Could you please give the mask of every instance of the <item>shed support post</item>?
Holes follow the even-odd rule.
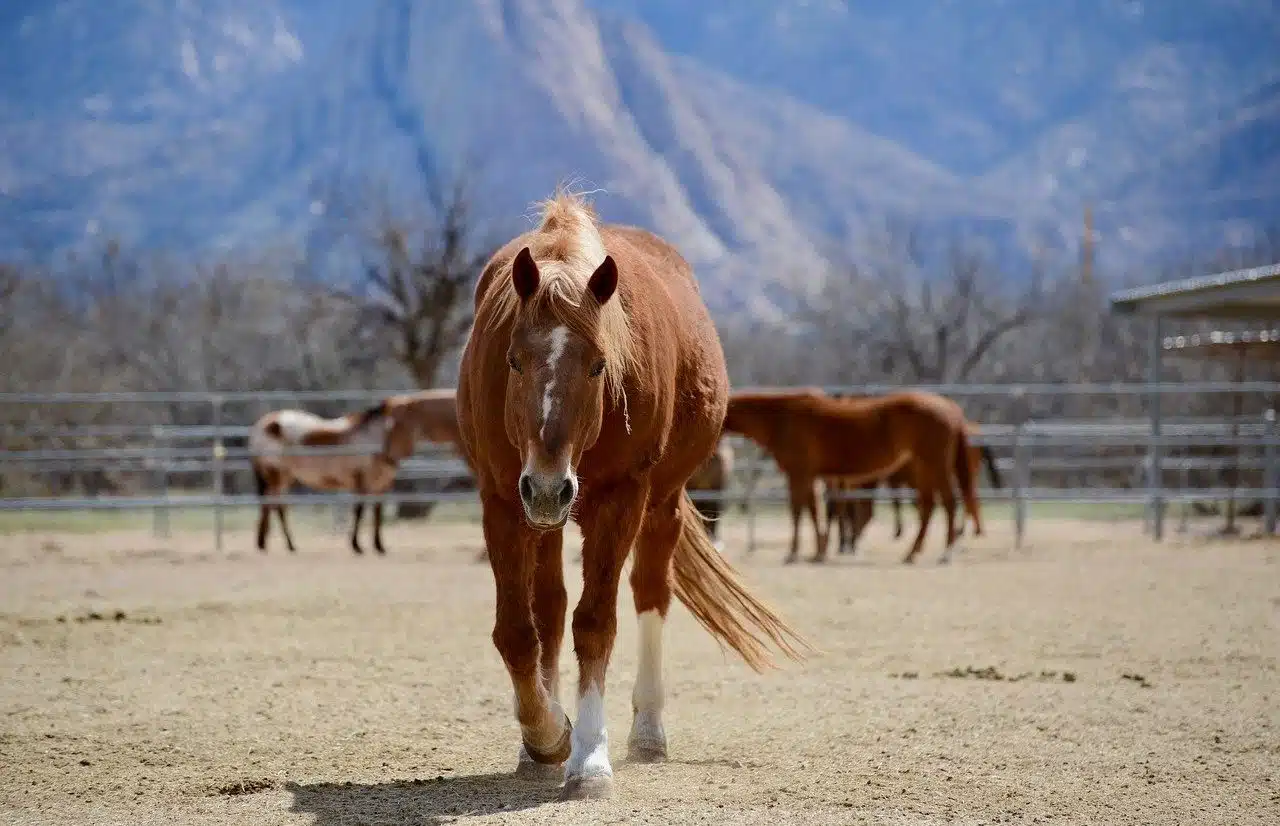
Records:
[[[1158,314],[1152,317],[1149,345],[1148,371],[1150,422],[1151,426],[1148,450],[1148,509],[1153,541],[1161,541],[1163,536],[1164,497],[1162,489],[1162,453],[1161,398],[1159,387],[1161,380],[1161,364],[1163,351],[1162,328],[1162,317]]]

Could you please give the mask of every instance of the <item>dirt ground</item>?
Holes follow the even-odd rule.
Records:
[[[627,592],[606,695],[617,791],[611,801],[558,803],[556,787],[513,778],[518,739],[506,674],[490,641],[493,595],[489,568],[473,561],[482,543],[473,523],[397,525],[387,530],[388,557],[353,557],[340,537],[322,531],[300,536],[300,554],[252,552],[249,533],[233,534],[227,555],[214,554],[208,533],[22,534],[0,538],[0,823],[186,824],[687,823],[779,824],[876,823],[1280,823],[1280,542],[1174,537],[1157,547],[1134,524],[1036,519],[1026,548],[1014,551],[1007,523],[995,523],[950,566],[938,566],[936,540],[913,568],[898,564],[906,542],[890,539],[882,516],[860,555],[823,566],[782,566],[787,526],[777,520],[761,525],[763,546],[747,557],[743,522],[727,522],[728,553],[749,581],[824,650],[816,659],[759,677],[728,655],[679,607],[668,625],[666,662],[669,763],[631,766],[625,759],[637,635]],[[571,560],[566,570],[573,601],[581,580]],[[570,687],[575,670],[569,645],[561,668]]]

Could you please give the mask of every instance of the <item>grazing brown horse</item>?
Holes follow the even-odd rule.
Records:
[[[871,499],[839,499],[841,493],[855,489],[867,494],[874,492],[881,483],[890,488],[895,520],[895,538],[900,537],[903,531],[900,499],[896,491],[913,486],[911,475],[905,468],[883,479],[872,480],[861,486],[850,487],[841,480],[827,480],[828,500],[828,527],[834,517],[839,527],[839,553],[854,552],[857,540],[874,514],[875,502]],[[994,487],[998,487],[1002,484],[991,450],[988,446],[973,446],[969,440],[977,431],[977,427],[967,420],[962,407],[951,398],[926,391],[917,391],[921,396],[933,399],[939,410],[947,410],[957,431],[961,449],[968,451],[969,460],[964,468],[957,463],[957,481],[968,516],[975,521],[975,535],[982,535],[980,505],[976,491],[978,468],[985,461]],[[963,535],[965,527],[965,513],[961,512],[955,535]],[[875,397],[835,394],[836,399],[864,399]]]
[[[675,248],[640,228],[598,224],[593,212],[578,196],[559,192],[542,205],[540,225],[509,242],[488,262],[477,284],[475,321],[462,357],[458,394],[462,445],[474,469],[483,509],[483,530],[496,586],[496,616],[492,639],[510,674],[522,742],[518,773],[539,777],[539,766],[563,766],[564,798],[607,797],[613,786],[603,696],[617,622],[617,598],[622,568],[634,549],[630,582],[639,625],[640,653],[629,745],[632,760],[661,760],[668,750],[663,725],[662,632],[673,593],[705,628],[757,670],[769,664],[768,643],[798,660],[807,644],[787,623],[749,592],[709,540],[684,485],[715,448],[725,411],[729,384],[721,347],[689,266]],[[559,701],[557,673],[567,600],[562,563],[562,528],[572,517],[583,534],[583,591],[571,624],[578,664],[577,723],[573,726]]]
[[[854,553],[857,541],[874,515],[875,503],[872,499],[842,500],[837,496],[850,489],[839,479],[827,480],[828,504],[828,527],[835,518],[839,527],[838,553]],[[900,538],[904,530],[901,511],[901,500],[897,492],[904,488],[912,487],[911,475],[903,469],[881,480],[875,480],[857,489],[868,494],[874,492],[882,483],[890,489],[894,518],[894,538]],[[977,446],[970,443],[966,446],[970,457],[969,466],[976,473],[979,466],[985,463],[993,486],[998,489],[1003,485],[992,451],[988,445]],[[957,521],[957,536],[965,535],[965,514],[962,510]],[[975,535],[982,535],[981,521],[975,518]],[[968,427],[967,436],[976,434],[976,428]]]
[[[259,496],[282,496],[295,481],[315,490],[350,491],[361,495],[384,494],[392,485],[400,462],[413,453],[419,441],[457,443],[458,431],[454,390],[448,389],[392,396],[365,410],[329,420],[300,410],[277,410],[263,416],[250,429],[249,448]],[[287,523],[285,506],[262,504],[256,537],[258,550],[265,551],[271,509],[276,509],[289,551],[296,551]],[[383,502],[373,503],[374,547],[378,553],[386,553],[382,542]],[[355,503],[350,543],[354,553],[364,553],[357,538],[364,510],[364,502]]]
[[[733,469],[734,452],[729,441],[721,441],[716,450],[698,469],[685,486],[688,491],[713,491],[722,495],[729,484]],[[718,499],[694,499],[695,506],[703,518],[707,531],[717,550],[723,550],[723,544],[718,535],[719,520],[725,508],[723,500]]]
[[[963,429],[955,428],[951,412],[930,394],[906,392],[853,400],[835,399],[815,390],[737,393],[730,398],[724,429],[747,436],[767,450],[788,478],[793,524],[792,546],[786,562],[798,559],[799,524],[806,509],[814,525],[816,547],[813,562],[825,560],[828,535],[820,526],[814,484],[818,478],[842,477],[845,484],[860,486],[908,468],[917,494],[922,525],[904,562],[912,562],[921,550],[937,496],[943,500],[948,522],[947,543],[941,561],[948,562],[955,539],[955,497],[950,476],[969,478],[969,454],[963,443]]]
[[[858,486],[850,486],[841,476],[825,479],[828,531],[833,523],[838,527],[837,553],[853,552],[858,538],[875,513],[875,499],[842,499],[841,496],[855,491],[867,495],[875,492],[882,484],[889,489],[895,523],[894,538],[899,538],[903,531],[903,525],[899,492],[903,488],[912,486],[908,470],[900,469],[886,477]]]

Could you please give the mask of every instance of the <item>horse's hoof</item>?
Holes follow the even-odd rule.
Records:
[[[571,751],[572,724],[566,714],[564,718],[565,729],[559,741],[551,748],[545,751],[541,751],[530,745],[527,741],[523,742],[523,747],[533,761],[540,764],[557,766],[563,763],[569,758]]]
[[[386,554],[386,550],[382,547],[376,547],[376,552],[380,555],[384,555]]]
[[[915,560],[915,554],[910,554],[902,559],[902,564],[907,565],[913,564]]]
[[[794,555],[790,555],[784,559],[784,565],[790,565],[796,563],[798,558]]]
[[[822,564],[826,562],[826,555],[816,555],[807,559],[810,564]]]
[[[353,553],[359,555],[363,555],[363,549],[358,546],[353,546],[352,549]]]
[[[611,798],[613,794],[613,775],[601,775],[599,776],[573,777],[566,780],[560,796],[561,801],[580,800],[603,800]]]
[[[530,755],[526,747],[521,747],[515,774],[518,779],[536,782],[559,782],[563,776],[563,769],[561,764],[549,764],[536,762]]]

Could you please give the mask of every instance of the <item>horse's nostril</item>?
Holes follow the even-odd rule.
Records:
[[[527,475],[521,475],[519,482],[519,492],[522,499],[527,502],[532,500],[534,493],[531,481]]]
[[[572,480],[566,479],[562,485],[559,492],[559,500],[561,507],[567,506],[571,501],[574,495]]]

